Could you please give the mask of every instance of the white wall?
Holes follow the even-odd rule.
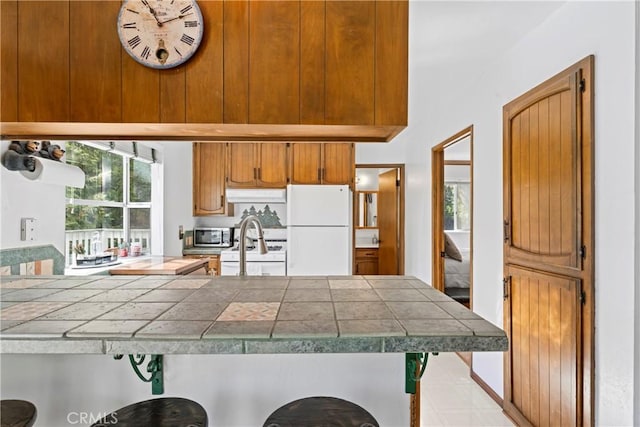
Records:
[[[634,379],[635,384],[634,425],[640,425],[640,325],[640,293],[640,287],[637,286],[640,281],[640,121],[637,116],[640,116],[640,2],[636,2],[636,17],[635,74],[636,78],[635,87],[635,188],[635,234],[635,275],[636,290],[635,301],[635,358],[635,362]]]
[[[404,145],[407,163],[407,229],[411,231],[408,243],[407,272],[429,281],[431,272],[430,259],[430,162],[426,154],[429,148],[469,125],[474,124],[474,250],[474,310],[496,324],[502,325],[502,247],[501,232],[502,204],[502,106],[541,82],[590,54],[596,55],[595,82],[596,294],[596,425],[633,425],[634,385],[634,337],[638,335],[634,321],[634,285],[637,273],[634,269],[634,234],[631,230],[637,193],[634,182],[634,123],[639,114],[634,109],[635,7],[633,2],[568,2],[503,55],[492,60],[478,61],[452,69],[440,69],[419,58],[422,52],[410,50],[410,126],[395,141]],[[502,396],[502,354],[476,353],[472,364],[477,374]],[[412,2],[410,12],[410,46],[427,26],[429,2]],[[372,151],[366,145],[357,152],[359,164],[365,158],[377,163],[383,159],[384,149]]]
[[[378,169],[372,168],[360,168],[356,170],[356,191],[378,191],[379,187],[379,180]]]
[[[400,427],[409,425],[409,398],[404,392],[404,354],[364,354],[358,355],[330,354],[284,355],[216,355],[164,356],[165,397],[181,397],[195,400],[206,409],[209,419],[209,426],[244,427],[262,425],[269,414],[287,402],[310,396],[330,396],[342,398],[359,404],[370,412],[382,426]],[[127,359],[117,360],[105,355],[2,355],[0,387],[2,398],[22,398],[35,403],[38,413],[37,426],[61,427],[89,424],[77,422],[79,413],[104,414],[135,402],[153,398],[150,383],[144,383],[137,378]]]
[[[65,203],[65,186],[32,181],[24,177],[17,171],[11,171],[0,165],[0,197],[1,201],[0,214],[0,249],[19,248],[46,245],[52,245],[64,255]],[[22,217],[31,217],[37,219],[37,240],[30,242],[20,241],[20,225]],[[0,146],[0,155],[7,151],[10,141],[1,141]]]

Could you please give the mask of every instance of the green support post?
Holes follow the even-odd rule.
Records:
[[[416,386],[424,374],[428,359],[428,353],[405,353],[405,393],[410,394],[416,394]],[[420,373],[416,375],[418,365],[421,366]],[[437,355],[437,353],[433,353],[433,355]]]
[[[146,367],[146,371],[151,374],[149,378],[145,378],[138,367],[143,364],[146,358],[146,355],[129,355],[129,360],[134,371],[139,378],[144,382],[151,382],[153,395],[162,395],[164,392],[163,367],[163,355],[152,355],[150,360]],[[122,359],[123,355],[114,355],[114,359],[118,360]]]

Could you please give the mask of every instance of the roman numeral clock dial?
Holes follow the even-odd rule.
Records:
[[[145,66],[158,69],[167,69],[181,65],[194,55],[202,40],[203,34],[203,18],[200,10],[195,0],[124,0],[121,7],[117,23],[119,38],[124,49],[133,59]]]

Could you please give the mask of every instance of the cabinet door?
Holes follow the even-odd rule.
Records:
[[[226,205],[224,197],[225,185],[224,186],[225,174],[225,143],[193,143],[193,193],[194,207],[193,212],[194,216],[215,215],[222,215],[226,214]]]
[[[353,152],[353,144],[345,143],[327,143],[323,145],[323,164],[321,176],[322,176],[322,183],[334,185],[340,184],[351,185],[353,181],[354,169],[355,168]]]
[[[183,255],[184,258],[196,259],[209,258],[209,262],[207,268],[207,274],[212,275],[220,275],[219,255]],[[200,271],[202,270],[197,270]]]
[[[378,249],[368,248],[355,248],[355,265],[354,274],[363,275],[377,275],[379,272]]]
[[[291,184],[321,184],[322,154],[322,144],[318,143],[292,143],[290,150],[290,174]]]
[[[362,259],[360,260],[356,260],[355,266],[355,270],[354,274],[361,275],[378,275],[378,263],[377,259]]]
[[[248,143],[228,143],[227,178],[227,187],[256,187],[257,172],[256,144]]]
[[[286,187],[288,175],[287,172],[287,143],[262,143],[256,145],[256,156],[258,160],[257,167],[257,180],[256,182],[258,187]]]
[[[210,272],[209,274],[218,276],[221,274],[220,269],[220,256],[218,255],[212,255],[210,258],[209,266]]]

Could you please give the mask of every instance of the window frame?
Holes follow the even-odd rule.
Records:
[[[132,209],[149,209],[150,220],[149,229],[149,241],[146,250],[142,255],[152,255],[153,251],[152,246],[155,243],[156,237],[153,232],[154,228],[153,226],[155,210],[154,207],[154,194],[157,190],[154,178],[157,172],[153,170],[160,165],[154,161],[150,165],[150,177],[151,189],[149,197],[150,202],[131,202],[131,174],[130,169],[133,161],[139,161],[143,163],[150,163],[114,150],[109,150],[108,152],[121,158],[123,174],[122,179],[122,201],[94,200],[88,199],[70,198],[65,195],[65,206],[73,205],[78,206],[116,208],[122,208],[122,220],[123,238],[125,242],[130,242],[131,238],[130,215]],[[85,145],[93,149],[101,151],[107,151],[92,144],[86,144],[82,141],[67,141],[73,143]],[[65,233],[69,232],[74,230],[67,230],[65,225]],[[66,145],[65,149],[69,149],[68,145]],[[66,212],[65,214],[65,224],[66,222]],[[67,260],[68,265],[71,260]],[[69,254],[65,253],[65,257]]]

